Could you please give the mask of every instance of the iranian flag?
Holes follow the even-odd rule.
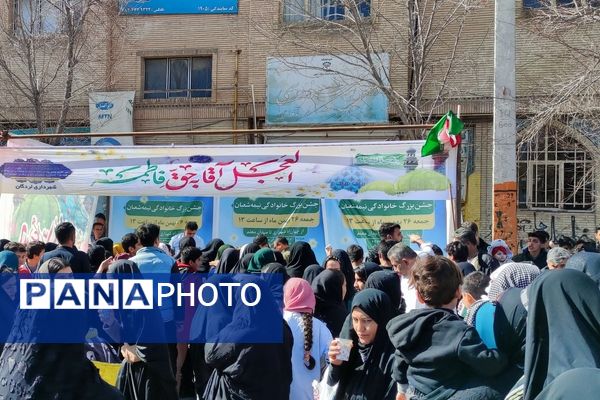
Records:
[[[445,144],[448,144],[452,147],[456,147],[460,144],[461,140],[460,134],[464,126],[463,122],[451,111],[449,111],[435,124],[429,132],[426,141],[421,150],[421,156],[423,157],[442,152]]]

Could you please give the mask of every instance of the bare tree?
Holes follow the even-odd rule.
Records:
[[[556,185],[543,188],[548,193],[554,189],[556,198],[562,198],[563,203],[586,203],[591,206],[591,201],[597,194],[593,189],[597,181],[598,152],[597,147],[600,143],[600,53],[600,43],[598,39],[600,32],[600,2],[596,0],[575,0],[571,1],[551,0],[540,0],[535,8],[528,10],[527,24],[523,24],[528,34],[545,44],[544,48],[554,50],[546,56],[554,60],[555,64],[562,66],[546,74],[538,94],[529,98],[521,99],[521,105],[526,112],[527,117],[519,134],[519,148],[528,154],[527,149],[537,149],[542,154],[565,149],[582,149],[576,158],[567,160],[564,169],[564,189]],[[594,167],[582,167],[587,160],[591,160]],[[548,173],[546,179],[555,175]]]
[[[365,72],[350,75],[343,71],[336,71],[339,75],[367,82],[380,90],[386,95],[395,118],[405,124],[430,122],[433,113],[450,98],[465,96],[461,89],[453,86],[451,78],[459,66],[459,53],[477,50],[460,48],[461,35],[468,15],[482,4],[477,0],[381,0],[376,2],[368,0],[280,0],[281,18],[275,18],[262,16],[251,23],[274,47],[271,55],[287,63],[293,63],[289,57],[291,49],[308,54],[326,54]],[[383,54],[388,54],[393,68],[381,68]],[[297,69],[308,68],[299,63]]]
[[[13,23],[1,25],[0,34],[0,82],[9,96],[6,100],[4,119],[13,120],[35,121],[35,126],[41,133],[51,128],[56,133],[62,133],[70,118],[74,100],[87,104],[87,92],[94,87],[108,87],[108,63],[100,61],[108,56],[104,51],[109,35],[115,35],[114,28],[119,8],[116,0],[16,0],[12,9],[12,15],[7,19]],[[114,57],[110,57],[109,62],[114,62]]]
[[[544,128],[555,121],[559,121],[580,131],[593,141],[600,140],[600,72],[600,43],[598,39],[600,32],[600,0],[576,0],[569,2],[553,0],[542,0],[538,3],[539,7],[531,10],[527,26],[530,32],[553,45],[556,54],[565,65],[564,73],[552,75],[540,96],[526,100],[524,105],[531,113],[528,123],[520,133],[521,143],[535,140]]]

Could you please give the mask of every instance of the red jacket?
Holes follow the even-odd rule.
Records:
[[[19,266],[18,271],[19,277],[24,278],[32,278],[33,276],[28,266],[24,265],[20,265],[22,266]]]

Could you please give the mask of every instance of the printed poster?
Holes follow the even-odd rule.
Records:
[[[213,199],[206,197],[179,197],[133,196],[129,197],[117,196],[111,198],[110,213],[109,235],[116,243],[126,234],[135,231],[141,224],[153,223],[161,227],[160,240],[164,243],[169,243],[171,237],[183,232],[185,225],[188,221],[195,221],[199,227],[197,235],[201,237],[206,244],[212,239],[213,227]]]

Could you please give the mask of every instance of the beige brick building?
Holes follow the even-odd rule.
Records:
[[[255,119],[261,127],[265,119],[266,75],[267,56],[315,55],[313,48],[328,49],[322,43],[344,49],[339,30],[319,29],[318,23],[301,21],[289,12],[289,4],[302,4],[311,14],[317,0],[239,0],[237,14],[120,15],[109,17],[105,25],[93,27],[98,40],[89,55],[90,67],[75,80],[82,89],[76,97],[69,123],[86,123],[88,91],[135,91],[134,126],[135,131],[155,131],[156,135],[137,138],[136,144],[171,144],[231,143],[231,136],[171,136],[162,132],[178,130],[253,128]],[[598,160],[597,144],[575,128],[557,124],[548,128],[549,135],[542,145],[522,149],[518,155],[520,204],[518,215],[520,238],[524,239],[528,230],[545,229],[554,236],[593,236],[598,218],[594,165]],[[437,111],[440,115],[460,103],[463,117],[469,127],[463,147],[463,218],[478,222],[483,236],[490,238],[492,203],[492,125],[494,2],[488,0],[469,16],[457,48],[457,57],[462,61],[447,77],[453,88],[450,101]],[[565,54],[557,54],[551,42],[542,40],[528,31],[529,15],[517,0],[517,96],[522,99],[543,95],[552,78],[568,74],[572,60]],[[393,138],[397,132],[333,133],[320,133],[273,136],[268,141],[379,140]],[[1,99],[0,127],[10,128],[27,126],[34,121],[21,104],[13,113],[14,103]],[[387,0],[372,0],[370,6],[379,10],[389,19],[402,24],[406,19],[405,3]],[[31,0],[4,0],[0,9],[2,26],[10,27],[23,11],[18,5]],[[444,73],[450,44],[441,39],[431,53],[435,62],[430,73],[438,78]],[[407,90],[408,71],[391,56],[390,79],[395,87]],[[402,38],[384,29],[374,20],[373,27],[383,48],[402,45]],[[578,140],[569,146],[555,144],[553,138],[566,130],[574,133]],[[524,101],[518,105],[519,119],[526,121],[528,110]],[[423,88],[426,97],[435,97],[435,84]],[[285,32],[294,29],[295,46],[285,38]],[[582,174],[590,177],[587,185],[575,185]],[[254,142],[255,136],[241,136],[239,142]],[[0,88],[12,90],[0,78]]]

